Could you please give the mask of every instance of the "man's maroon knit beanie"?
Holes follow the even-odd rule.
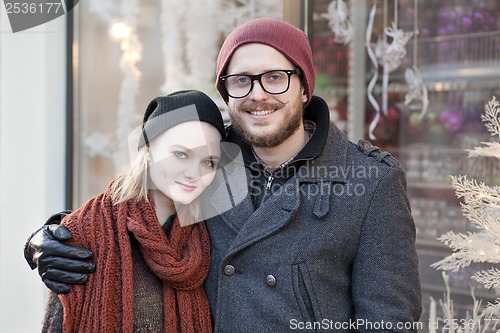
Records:
[[[305,33],[301,30],[290,24],[278,19],[268,18],[258,18],[247,22],[238,27],[229,34],[222,46],[217,59],[216,78],[216,87],[223,99],[227,102],[228,96],[223,83],[219,80],[220,76],[224,75],[230,60],[237,48],[245,44],[252,43],[261,43],[272,47],[276,49],[301,70],[301,77],[308,99],[307,104],[311,99],[315,84],[315,72],[312,55],[312,51]]]

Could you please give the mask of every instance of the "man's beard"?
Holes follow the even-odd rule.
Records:
[[[294,134],[300,127],[303,121],[303,109],[299,111],[298,109],[303,107],[302,106],[301,100],[300,103],[295,103],[290,106],[293,111],[290,118],[283,122],[274,132],[263,134],[254,133],[241,119],[240,112],[245,112],[253,110],[258,107],[265,109],[269,109],[278,110],[274,112],[283,112],[281,109],[287,104],[280,102],[266,103],[254,103],[243,106],[229,113],[232,125],[236,132],[251,146],[261,148],[270,148],[278,146]]]

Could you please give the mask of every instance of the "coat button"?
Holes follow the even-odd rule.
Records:
[[[234,266],[230,265],[226,265],[224,268],[224,273],[226,276],[230,276],[234,275],[235,271],[235,270]]]
[[[266,278],[266,282],[269,287],[274,287],[276,284],[276,278],[272,275],[268,275]]]

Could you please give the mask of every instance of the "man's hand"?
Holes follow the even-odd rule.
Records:
[[[45,225],[32,234],[28,239],[25,245],[24,252],[25,258],[32,269],[38,268],[38,272],[46,286],[57,294],[69,292],[69,284],[82,284],[87,282],[87,274],[95,271],[95,264],[86,260],[92,257],[91,251],[81,247],[66,245],[62,242],[71,238],[71,233],[64,226],[56,224]]]

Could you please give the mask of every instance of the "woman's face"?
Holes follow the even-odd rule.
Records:
[[[216,168],[220,158],[221,150],[220,146],[221,136],[217,129],[206,122],[190,121],[172,127],[152,142],[150,146],[151,161],[150,168],[150,178],[152,182],[152,188],[176,203],[187,205],[200,195],[214,179]]]

